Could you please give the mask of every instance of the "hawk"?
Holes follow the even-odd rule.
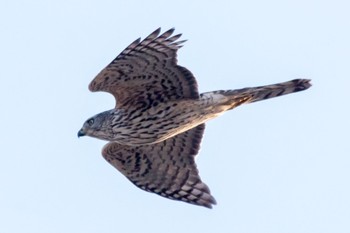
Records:
[[[112,94],[116,100],[115,108],[98,114],[88,119],[78,133],[79,137],[85,135],[109,141],[102,149],[102,154],[105,159],[137,186],[143,190],[158,194],[164,197],[210,208],[216,203],[207,185],[201,181],[195,162],[195,157],[198,153],[206,122],[240,105],[267,99],[305,90],[311,86],[309,79],[296,79],[291,81],[270,85],[232,90],[221,90],[199,94],[196,79],[189,70],[177,64],[177,50],[183,46],[184,40],[179,41],[181,34],[173,35],[174,28],[160,34],[160,27],[143,40],[137,39],[124,50],[91,81],[89,88],[91,92],[103,91]]]

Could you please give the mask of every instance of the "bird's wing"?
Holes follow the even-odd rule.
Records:
[[[138,39],[132,43],[95,77],[88,87],[92,92],[101,91],[109,92],[115,97],[117,102],[116,106],[121,108],[130,106],[138,102],[157,100],[162,101],[186,98],[199,98],[197,83],[191,72],[185,68],[177,65],[176,53],[184,41],[177,41],[182,34],[172,36],[174,29],[169,30],[160,35],[160,27],[143,40]]]
[[[194,159],[195,156],[198,152],[205,126],[202,124],[190,130],[166,140],[156,144],[147,145],[134,147],[122,145],[115,142],[108,143],[103,149],[102,153],[104,158],[129,179],[133,183],[141,189],[158,194],[169,199],[178,200],[210,208],[216,203],[215,199],[211,196],[208,186],[202,182],[199,176]]]

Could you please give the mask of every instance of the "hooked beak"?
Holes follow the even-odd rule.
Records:
[[[85,136],[86,135],[83,129],[80,129],[77,134],[78,138],[82,136]]]

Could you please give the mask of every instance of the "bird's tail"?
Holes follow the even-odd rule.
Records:
[[[311,84],[309,79],[296,79],[291,81],[275,84],[269,85],[250,88],[246,88],[235,90],[222,91],[218,91],[218,93],[230,98],[229,99],[230,105],[231,105],[230,109],[234,108],[242,104],[247,103],[257,102],[258,101],[276,97],[288,94],[305,90],[309,88]]]

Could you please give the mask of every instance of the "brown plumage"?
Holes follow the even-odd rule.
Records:
[[[216,202],[210,193],[209,188],[201,181],[193,158],[198,152],[204,129],[205,122],[222,114],[226,111],[234,108],[242,104],[254,102],[305,90],[311,86],[309,79],[299,79],[271,85],[233,90],[216,91],[199,94],[196,80],[190,71],[183,67],[177,65],[176,52],[182,45],[184,41],[177,41],[182,34],[172,36],[173,28],[160,35],[159,28],[142,41],[138,39],[131,44],[106,67],[96,77],[88,86],[91,91],[103,91],[111,93],[116,98],[116,107],[89,118],[78,133],[78,136],[86,135],[110,141],[103,149],[102,153],[105,159],[137,186],[144,190],[155,193],[168,198],[211,208]]]

